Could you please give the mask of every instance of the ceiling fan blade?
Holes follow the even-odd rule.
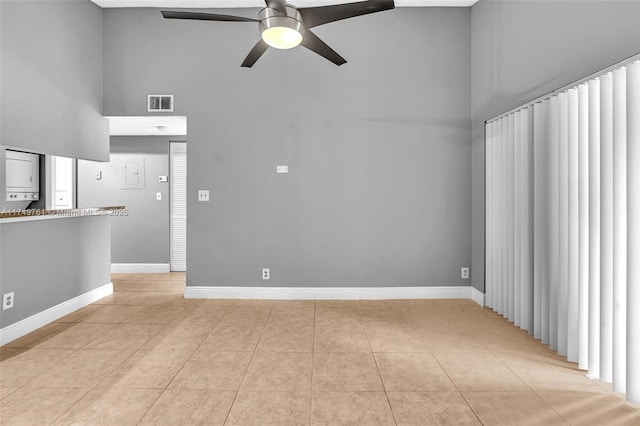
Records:
[[[261,39],[257,43],[252,49],[247,56],[241,65],[243,67],[251,68],[255,63],[264,53],[269,47],[269,45]]]
[[[193,12],[169,11],[161,11],[162,15],[167,19],[178,19],[201,20],[216,21],[239,22],[259,22],[254,19],[236,16]]]
[[[340,66],[347,62],[344,58],[343,58],[323,41],[319,37],[309,30],[306,30],[304,36],[303,40],[301,44],[308,49],[322,56],[332,62],[336,65]]]
[[[325,6],[302,8],[297,9],[303,17],[305,28],[311,28],[324,24],[367,14],[379,12],[387,10],[394,9],[395,5],[393,0],[371,0],[353,3]]]

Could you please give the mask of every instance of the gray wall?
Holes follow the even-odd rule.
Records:
[[[0,223],[0,294],[13,291],[15,295],[14,308],[0,312],[0,323],[2,328],[52,307],[110,282],[110,216],[102,217],[81,217],[50,219],[17,223]]]
[[[484,128],[484,121],[518,106],[640,52],[640,1],[575,1],[488,1],[482,0],[472,7],[471,20],[472,58],[471,62],[473,135],[472,144],[473,220],[473,245],[472,280],[474,287],[484,290]]]
[[[108,159],[108,124],[102,117],[102,9],[88,1],[1,1],[0,5],[0,68],[1,116],[0,144],[28,151],[78,158]],[[15,291],[15,308],[0,313],[1,326],[5,327],[81,294],[109,283],[110,247],[109,218],[88,217],[57,219],[19,223],[0,223],[0,293]],[[0,175],[4,175],[4,162],[0,166]],[[5,188],[2,176],[0,187]]]
[[[24,1],[2,0],[0,4],[0,91],[2,95],[0,102],[0,144],[38,153],[104,161],[108,159],[108,121],[102,117],[103,63],[103,10],[87,0]]]
[[[111,137],[111,163],[80,161],[78,167],[78,203],[80,207],[125,205],[129,215],[112,218],[112,244],[111,257],[113,263],[169,263],[169,183],[158,183],[158,175],[169,176],[169,138],[154,136]],[[120,189],[122,171],[120,165],[120,159],[131,156],[141,156],[145,162],[145,187],[141,189]],[[103,180],[96,180],[96,171],[102,171]],[[156,201],[156,195],[159,191],[162,195],[162,201]]]
[[[460,266],[469,266],[471,238],[470,111],[470,10],[466,8],[398,9],[318,27],[316,32],[350,62],[340,68],[302,48],[286,51],[269,50],[252,69],[241,69],[239,65],[259,37],[257,27],[247,24],[163,20],[157,9],[105,10],[105,115],[144,115],[147,93],[175,93],[175,114],[188,116],[188,285],[355,286],[466,285],[460,278]],[[196,202],[197,189],[211,189],[210,203]],[[257,10],[227,10],[223,13],[256,16]],[[275,175],[277,164],[289,164],[289,175]],[[262,267],[271,267],[271,281],[259,279]]]

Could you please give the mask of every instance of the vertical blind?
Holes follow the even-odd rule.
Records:
[[[625,393],[628,401],[640,404],[640,61],[635,61],[501,117],[486,123],[486,304],[586,371],[589,377],[611,383],[615,392]]]

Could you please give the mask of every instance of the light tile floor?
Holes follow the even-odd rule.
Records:
[[[620,395],[613,394],[608,385],[587,379],[584,373],[495,313],[468,300],[328,301],[184,300],[184,274],[114,274],[114,294],[0,348],[0,424],[95,424],[324,425],[551,425],[560,424],[593,425],[640,425],[640,408],[626,403]]]

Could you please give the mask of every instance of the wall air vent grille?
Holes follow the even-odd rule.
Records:
[[[151,94],[147,96],[147,102],[148,112],[173,112],[174,108],[174,95],[157,95]]]

